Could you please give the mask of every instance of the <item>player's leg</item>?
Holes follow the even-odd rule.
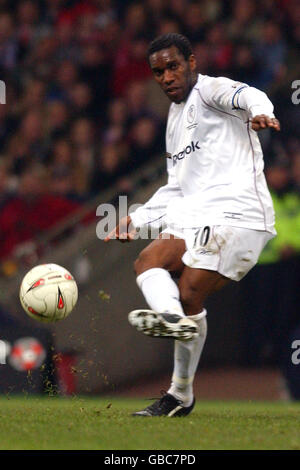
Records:
[[[187,407],[191,406],[194,401],[193,387],[194,377],[205,343],[207,332],[206,311],[203,306],[207,297],[223,287],[231,281],[215,271],[191,268],[186,265],[179,280],[180,298],[186,314],[198,325],[199,331],[199,336],[187,342],[176,340],[174,346],[174,365],[171,386],[168,392]]]
[[[136,414],[140,416],[153,416],[157,415],[178,416],[187,415],[193,408],[195,401],[193,394],[193,380],[205,341],[207,328],[206,321],[206,312],[203,305],[207,297],[229,283],[230,279],[238,281],[254,266],[263,247],[272,236],[267,233],[250,230],[224,227],[217,227],[216,230],[208,230],[209,236],[204,238],[205,246],[197,246],[191,237],[192,242],[182,259],[186,265],[182,273],[179,285],[180,289],[180,297],[186,313],[198,326],[199,336],[189,341],[175,341],[174,368],[171,387],[166,395],[149,407]]]
[[[172,377],[171,385],[167,393],[161,398],[145,409],[136,413],[135,416],[186,416],[192,411],[195,401],[193,390],[194,377],[206,339],[207,332],[206,311],[202,306],[207,296],[218,290],[230,281],[217,272],[199,269],[190,268],[185,265],[179,282],[180,296],[186,313],[190,314],[189,319],[196,323],[198,328],[198,334],[188,341],[183,341],[177,338],[174,343],[174,367]],[[159,336],[162,336],[162,327],[160,327]]]
[[[184,315],[182,307],[179,298],[179,291],[177,285],[172,278],[170,273],[181,273],[184,267],[184,265],[181,259],[185,250],[185,241],[170,234],[164,239],[162,233],[157,239],[153,241],[143,250],[135,262],[134,266],[137,277],[137,283],[143,294],[150,308],[155,311],[160,312],[169,311],[176,312],[181,315]]]
[[[178,273],[182,272],[184,265],[181,259],[186,249],[184,240],[171,235],[163,234],[142,251],[135,263],[135,270],[137,274],[137,283],[143,293],[146,300],[151,310],[147,310],[143,309],[134,311],[129,314],[129,322],[140,331],[152,336],[163,336],[176,338],[189,339],[198,335],[197,326],[194,322],[186,318],[179,298],[180,296],[178,287],[170,273]]]

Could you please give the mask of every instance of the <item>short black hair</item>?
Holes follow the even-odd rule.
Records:
[[[190,41],[184,36],[180,34],[176,33],[169,33],[160,36],[153,40],[150,44],[148,50],[148,61],[152,54],[159,51],[170,47],[175,46],[184,57],[186,61],[192,53],[192,47]]]

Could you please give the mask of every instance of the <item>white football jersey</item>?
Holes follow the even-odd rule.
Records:
[[[274,229],[274,211],[271,197],[268,190],[263,171],[264,166],[262,149],[256,132],[251,129],[251,118],[259,114],[265,114],[274,117],[272,104],[265,93],[245,84],[222,77],[217,78],[199,75],[197,82],[191,91],[186,101],[179,104],[172,103],[170,107],[166,132],[168,183],[157,191],[148,202],[131,214],[134,227],[166,225],[175,228],[189,228],[207,225],[229,225],[276,233]]]

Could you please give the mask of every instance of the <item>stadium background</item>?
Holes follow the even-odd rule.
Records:
[[[164,149],[164,133],[168,103],[152,80],[145,56],[149,41],[161,33],[182,32],[192,41],[200,73],[232,77],[266,91],[275,105],[276,115],[283,125],[280,135],[265,130],[261,137],[265,154],[266,174],[276,208],[278,236],[262,255],[259,265],[240,283],[229,287],[208,302],[209,334],[196,382],[196,395],[208,398],[300,398],[300,368],[291,363],[292,341],[300,338],[299,298],[300,262],[300,173],[299,104],[292,103],[292,82],[300,78],[299,46],[300,38],[300,4],[298,0],[266,1],[230,1],[146,0],[142,2],[100,0],[88,1],[10,1],[0,0],[0,79],[6,83],[7,105],[0,105],[0,310],[1,340],[10,343],[10,351],[5,364],[0,364],[0,390],[9,394],[15,391],[75,393],[116,393],[144,395],[167,386],[172,364],[172,351],[169,344],[142,337],[130,328],[126,318],[129,310],[145,303],[135,284],[132,263],[145,242],[141,241],[125,246],[117,244],[104,245],[96,236],[96,209],[100,203],[111,201],[117,204],[119,194],[127,195],[131,203],[145,201],[165,180],[165,163],[160,156]],[[31,267],[42,262],[56,262],[71,270],[79,284],[80,299],[74,313],[62,323],[44,328],[25,317],[18,301],[18,287],[24,273]],[[15,359],[19,338],[39,338],[47,358],[43,365],[44,356],[37,357],[34,365]]]

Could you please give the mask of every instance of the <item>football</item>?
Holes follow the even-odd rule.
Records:
[[[70,272],[64,268],[56,264],[43,264],[33,268],[26,274],[21,283],[19,296],[21,304],[26,313],[32,318],[41,322],[57,322],[67,317],[71,312],[75,306],[78,298],[78,291],[77,284]]]

